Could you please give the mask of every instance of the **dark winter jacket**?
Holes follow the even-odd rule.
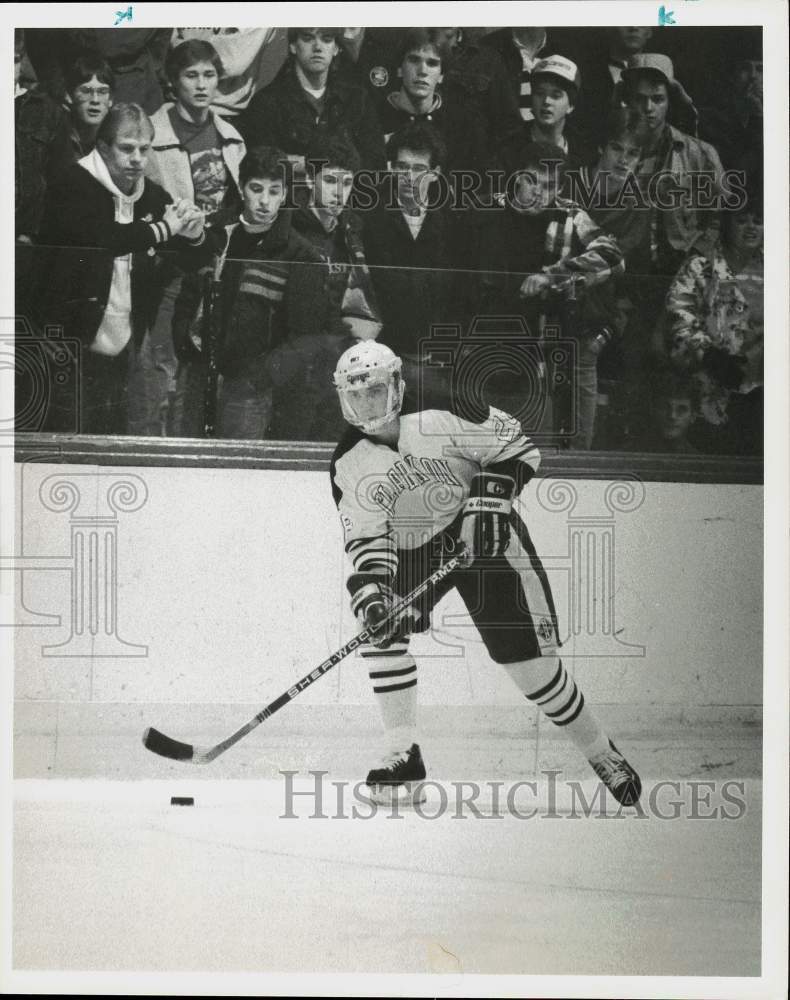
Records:
[[[39,231],[45,200],[47,185],[56,177],[61,166],[71,161],[69,129],[65,113],[45,92],[35,87],[16,98],[14,103],[15,121],[15,200],[16,213],[15,234],[35,238]]]
[[[574,125],[583,133],[590,144],[602,145],[601,134],[605,127],[607,116],[615,105],[615,82],[609,69],[610,61],[607,52],[596,52],[581,63],[580,68],[582,87],[573,115]],[[615,64],[622,70],[625,65],[624,61]]]
[[[208,248],[205,240],[198,246],[178,237],[168,241],[164,224],[157,225],[172,197],[152,181],[145,179],[143,193],[134,205],[134,222],[127,224],[116,223],[113,195],[80,164],[72,164],[48,190],[40,238],[47,261],[42,260],[37,275],[38,288],[36,318],[41,324],[63,325],[65,336],[76,338],[86,345],[92,342],[101,324],[111,287],[114,258],[132,253],[131,290],[131,321],[134,340],[139,344],[155,318],[163,283],[172,272],[161,252],[187,260],[205,258]]]
[[[486,140],[490,149],[494,149],[509,136],[518,130],[521,123],[519,108],[518,88],[513,89],[504,61],[496,50],[487,45],[464,42],[452,55],[444,69],[442,91],[449,99],[475,109],[487,126]]]
[[[453,267],[455,249],[451,213],[443,209],[428,210],[418,237],[414,239],[400,209],[386,207],[387,199],[382,195],[376,208],[364,216],[364,237],[367,256],[384,326],[379,338],[398,353],[413,355],[418,353],[420,340],[429,337],[432,323],[449,323],[453,317],[454,301],[453,291],[458,279]]]
[[[397,81],[397,73],[399,58],[406,29],[389,27],[379,28],[364,28],[364,34],[356,59],[352,59],[346,49],[342,48],[332,65],[333,71],[341,78],[362,88],[368,92],[377,109]]]
[[[239,376],[251,361],[282,345],[285,341],[312,332],[313,317],[323,308],[322,290],[326,265],[317,251],[293,229],[291,211],[282,210],[270,230],[261,234],[250,234],[238,222],[208,231],[214,253],[212,261],[199,270],[186,275],[174,308],[173,335],[176,351],[183,358],[188,356],[190,341],[194,343],[202,334],[201,307],[205,276],[212,274],[220,286],[212,322],[219,338],[219,368],[225,375]]]
[[[379,113],[383,135],[386,141],[394,133],[415,122],[430,124],[441,137],[447,149],[447,161],[442,166],[445,171],[464,170],[483,170],[490,165],[487,145],[485,124],[474,105],[455,98],[437,94],[431,110],[419,115],[405,108],[398,91],[393,91],[381,107]]]
[[[379,314],[365,253],[361,218],[348,208],[341,213],[334,229],[327,233],[317,216],[308,206],[302,206],[293,216],[293,228],[310,243],[327,263],[327,267],[319,270],[319,277],[322,283],[320,295],[321,306],[312,314],[315,333],[345,333],[341,318],[350,310],[357,316],[378,320]]]
[[[480,41],[481,47],[491,50],[495,53],[503,69],[510,92],[511,97],[518,109],[520,101],[520,79],[523,67],[521,54],[514,40],[512,27],[503,27],[483,36]],[[538,53],[538,58],[544,58],[555,50],[551,47],[548,35],[546,41]]]
[[[238,126],[248,149],[261,145],[274,145],[290,155],[306,156],[318,137],[324,135],[335,136],[342,135],[357,148],[363,168],[372,170],[384,167],[384,144],[372,99],[366,91],[330,73],[324,99],[323,111],[318,115],[314,106],[300,84],[293,65],[289,63],[277,78],[253,97]]]

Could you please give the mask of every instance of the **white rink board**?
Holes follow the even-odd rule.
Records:
[[[53,752],[54,738],[117,727],[142,732],[142,722],[160,725],[179,719],[183,736],[215,715],[235,728],[323,660],[357,631],[347,608],[341,535],[326,473],[173,468],[117,468],[29,463],[17,466],[17,552],[33,567],[16,574],[17,620],[28,625],[16,630],[15,687],[17,735],[39,740],[34,761],[23,746],[17,762],[24,777],[48,776],[43,759]],[[612,598],[615,656],[597,655],[600,632],[569,636],[562,654],[592,703],[628,724],[657,731],[666,722],[759,723],[762,699],[762,490],[760,486],[644,483],[644,499],[634,511],[613,514],[604,503],[612,483],[579,480],[569,486],[577,494],[572,511],[548,510],[532,483],[525,494],[524,516],[552,583],[563,636],[568,636],[572,565],[570,535],[581,526],[598,539],[607,531],[612,539]],[[413,640],[420,665],[420,701],[428,718],[496,734],[515,717],[519,728],[532,723],[528,708],[501,668],[490,662],[459,601],[450,595],[434,615],[434,633]],[[86,521],[107,511],[101,506],[110,484],[132,477],[145,497],[138,510],[116,513],[117,641],[142,647],[146,655],[62,656],[73,635],[71,573],[62,567],[71,551],[74,516],[45,507],[41,498],[58,478],[77,484]],[[375,707],[364,668],[353,656],[307,690],[270,723],[281,734],[310,727],[332,734],[376,725]],[[594,591],[588,584],[580,589],[586,601]],[[150,719],[149,705],[166,706]],[[141,651],[117,645],[116,654]]]

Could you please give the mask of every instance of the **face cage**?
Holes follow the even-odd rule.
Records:
[[[404,394],[405,386],[399,372],[389,373],[386,381],[380,378],[368,382],[354,390],[346,384],[337,387],[339,398],[344,419],[351,425],[359,428],[365,433],[374,433],[392,421],[400,413]],[[378,416],[361,419],[356,412],[351,401],[354,395],[358,393],[360,388],[367,388],[387,384],[385,412]]]

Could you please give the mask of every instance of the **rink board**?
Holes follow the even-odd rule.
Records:
[[[17,532],[14,581],[16,588],[15,681],[16,776],[23,777],[154,777],[138,748],[144,726],[154,725],[191,742],[227,734],[323,660],[355,632],[344,586],[345,569],[340,531],[325,472],[192,468],[67,466],[28,462],[17,466]],[[568,480],[531,484],[524,496],[524,515],[553,587],[560,620],[564,662],[614,731],[634,734],[713,729],[759,738],[762,700],[762,489],[761,485]],[[535,716],[500,668],[490,662],[459,601],[451,593],[436,611],[432,632],[413,641],[420,666],[420,700],[425,730],[439,737],[525,737],[535,728]],[[351,656],[266,724],[266,740],[287,744],[294,736],[372,735],[379,725],[368,679],[359,659]],[[107,564],[100,573],[90,561],[92,539]],[[75,587],[82,587],[84,607],[77,621]],[[81,576],[72,569],[82,552]]]

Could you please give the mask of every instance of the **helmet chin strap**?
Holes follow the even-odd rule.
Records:
[[[394,413],[388,413],[383,416],[372,421],[367,421],[359,426],[365,434],[372,434],[378,432],[391,423],[399,416],[397,411]]]

